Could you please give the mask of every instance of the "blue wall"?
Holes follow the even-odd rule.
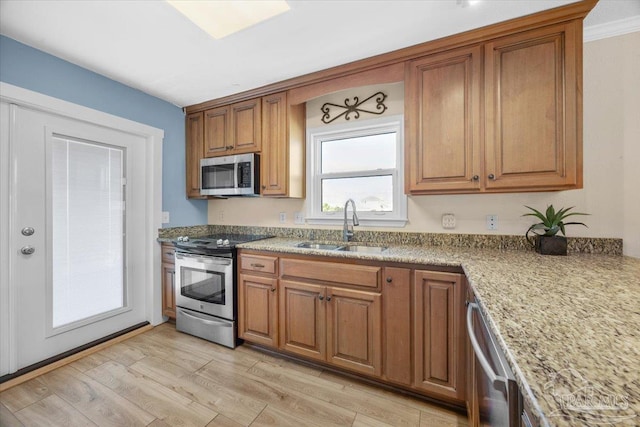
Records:
[[[184,132],[184,115],[181,109],[169,103],[48,54],[25,45],[5,36],[0,36],[0,81],[131,120],[149,125],[164,130],[162,205],[163,211],[169,211],[171,222],[163,226],[175,226],[207,224],[207,200],[186,200]]]

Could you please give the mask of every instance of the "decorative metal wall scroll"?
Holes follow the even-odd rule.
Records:
[[[351,119],[350,114],[354,112],[354,119],[360,119],[360,112],[365,113],[379,115],[383,114],[388,109],[384,104],[387,95],[381,92],[378,92],[359,102],[359,97],[355,96],[351,102],[349,98],[345,98],[344,105],[340,105],[328,102],[322,105],[321,112],[323,113],[322,122],[326,124],[330,123],[343,116],[347,120]],[[371,106],[374,110],[363,108],[362,106],[375,97],[375,106]],[[332,107],[345,110],[333,117],[331,117],[332,111],[331,112]]]

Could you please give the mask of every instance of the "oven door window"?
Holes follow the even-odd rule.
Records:
[[[224,305],[226,301],[225,292],[225,273],[192,268],[183,266],[180,271],[181,277],[181,287],[180,292],[182,296],[197,300],[215,304]]]
[[[235,164],[225,164],[219,165],[202,166],[202,189],[216,189],[235,188],[235,178],[234,174]]]

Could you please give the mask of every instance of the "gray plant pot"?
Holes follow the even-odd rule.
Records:
[[[567,241],[566,237],[562,236],[545,236],[537,235],[535,241],[535,251],[543,255],[560,255],[567,256]]]

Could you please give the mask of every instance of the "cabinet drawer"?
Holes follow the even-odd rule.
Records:
[[[365,287],[370,288],[378,288],[380,283],[381,273],[381,268],[379,267],[337,263],[333,262],[308,261],[292,259],[281,259],[282,276],[308,279],[334,283]]]
[[[253,255],[242,255],[240,259],[240,265],[242,270],[249,271],[259,272],[271,274],[276,274],[277,264],[278,257],[263,256]]]
[[[175,253],[175,249],[173,246],[169,245],[163,244],[161,249],[162,253],[162,262],[165,263],[175,263],[175,259],[174,257]]]

